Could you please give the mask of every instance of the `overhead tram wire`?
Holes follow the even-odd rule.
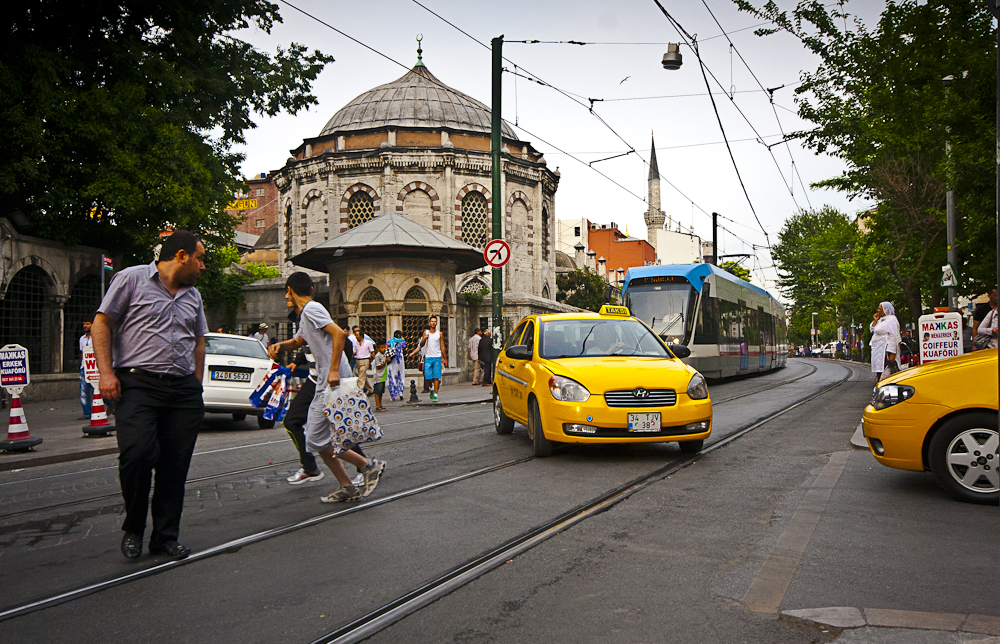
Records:
[[[573,102],[586,109],[620,140],[628,146],[629,150],[639,158],[648,169],[650,163],[626,140],[597,113],[593,108],[593,101],[588,98],[573,94],[553,85],[504,55],[502,59],[519,69],[528,76],[521,76],[536,83],[550,88],[561,94]],[[410,0],[415,4],[465,36],[485,49],[491,52],[491,47],[440,14],[431,9],[418,0]],[[687,200],[695,203],[684,193],[671,182],[661,177],[661,180],[665,181],[669,185],[683,197]],[[766,230],[761,226],[767,245],[764,247],[770,250],[770,243]],[[695,204],[698,209],[708,217],[712,216],[710,212],[706,210],[699,205]],[[520,129],[544,142],[544,140],[522,128]],[[577,98],[583,98],[584,100],[591,101],[589,106]],[[759,139],[763,136],[758,131],[754,130]],[[620,185],[602,173],[600,174],[620,186]],[[582,160],[574,159],[586,165]],[[509,73],[516,73],[509,70],[505,70]],[[645,203],[646,199],[639,197]],[[626,188],[627,191],[634,195],[631,191]],[[754,210],[755,219],[757,217]],[[563,151],[563,154],[569,154]],[[730,219],[734,223],[738,223]],[[745,186],[744,193],[746,194]]]
[[[666,10],[658,0],[653,1],[678,32],[685,41],[696,53],[706,86],[709,91],[709,96],[728,151],[735,171],[749,206],[766,240],[768,250],[770,255],[770,243],[768,234],[757,214],[744,183],[723,126],[714,98],[711,93],[706,74],[707,67],[697,52],[696,43],[693,38]],[[718,82],[713,73],[713,78]]]
[[[286,0],[278,1],[287,6],[394,64],[408,71],[410,67],[335,27],[322,19],[306,11]],[[518,126],[524,132],[561,152],[561,153],[590,168],[609,181],[646,204],[646,199],[636,194],[604,173],[594,168],[582,160],[523,128]],[[446,23],[487,49],[491,48],[416,0],[412,1],[417,4]],[[670,186],[705,215],[710,217],[711,214],[691,199],[669,180],[663,179]],[[596,114],[593,114],[620,138],[631,150],[635,149]],[[534,81],[547,86],[569,97],[565,92],[535,77]],[[718,226],[738,239],[743,240],[731,231],[721,226]],[[648,167],[649,163],[636,152],[635,153]],[[723,219],[741,225],[733,220],[720,215]],[[576,100],[569,98],[584,107],[588,107]],[[437,82],[443,88],[448,88],[443,83]],[[513,65],[513,61],[507,60]]]
[[[280,2],[333,31],[383,58],[408,71],[410,67],[367,44],[353,37],[316,16],[298,7],[287,0],[279,0]],[[645,198],[641,197],[610,177],[571,154],[564,151],[536,135],[529,132],[519,125],[518,128],[541,141],[582,164],[589,167],[603,177],[624,190],[646,204]],[[479,41],[452,23],[417,2],[417,4],[424,8],[473,40],[482,45]],[[443,83],[437,82],[440,87],[448,89]],[[708,214],[704,209],[698,206],[699,209]],[[676,186],[671,185],[677,190]]]
[[[671,43],[665,42],[589,42],[572,40],[558,41],[547,41],[532,39],[530,40],[505,40],[505,43],[526,44],[570,44],[583,46],[584,45],[595,45],[612,46],[616,45],[629,46],[658,45],[667,45]],[[769,20],[750,26],[737,29],[727,33],[736,33],[766,25],[771,24]],[[719,38],[725,37],[729,34],[724,33],[704,38],[700,41],[703,42]]]
[[[726,39],[729,44],[732,52],[734,51],[760,88],[768,94],[770,103],[777,123],[782,134],[785,139],[785,146],[791,160],[793,172],[798,175],[799,181],[802,186],[809,207],[812,209],[812,205],[808,193],[805,189],[804,183],[798,170],[788,142],[788,139],[774,105],[773,94],[776,89],[769,89],[765,87],[746,61],[739,50],[732,41],[716,16],[709,6],[706,0],[701,1]]]

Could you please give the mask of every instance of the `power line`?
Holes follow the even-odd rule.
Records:
[[[774,105],[773,96],[775,90],[780,88],[766,89],[738,49],[726,33],[721,24],[705,0],[701,1],[729,43],[731,51],[735,52],[762,91],[764,91],[769,95],[770,103],[780,130],[785,137],[786,135],[781,122]],[[789,145],[786,138],[785,146],[791,160],[793,172],[799,174]],[[803,188],[806,199],[811,210],[812,206],[808,193],[805,188],[800,174],[799,177],[800,184],[803,184]]]
[[[658,0],[653,0],[685,41],[695,51],[706,87],[710,92],[709,96],[723,137],[736,174],[749,206],[767,242],[768,250],[770,246],[768,234],[760,221],[744,183],[727,137],[714,99],[712,95],[706,74],[706,66],[701,59],[696,42],[666,10]]]
[[[669,42],[589,42],[573,40],[549,41],[533,39],[527,40],[505,40],[506,43],[523,44],[568,44],[581,46],[588,45],[616,45],[631,46],[654,45],[669,45]],[[729,34],[737,33],[762,26],[771,24],[769,20],[757,24],[733,30],[727,33],[725,32],[717,35],[704,38],[700,42],[704,42],[715,39],[725,37]]]

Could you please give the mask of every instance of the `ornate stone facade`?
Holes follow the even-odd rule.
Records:
[[[370,219],[392,212],[480,249],[492,236],[492,209],[489,110],[483,104],[439,82],[421,62],[401,78],[360,95],[337,113],[317,138],[304,140],[282,169],[273,174],[280,193],[279,248],[283,275],[296,269],[288,260]],[[512,259],[505,273],[505,292],[540,298],[556,292],[554,238],[558,174],[549,170],[541,154],[505,125],[503,138],[502,187],[504,204],[503,237],[512,246]],[[478,275],[477,271],[457,276],[457,293]]]

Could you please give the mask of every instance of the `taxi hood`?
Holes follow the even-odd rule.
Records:
[[[565,358],[546,362],[545,367],[554,374],[573,379],[583,385],[592,393],[602,393],[606,391],[639,387],[654,388],[670,388],[680,391],[685,391],[691,377],[696,371],[678,359],[651,357],[621,356]]]
[[[901,371],[879,381],[878,385],[900,382],[925,375],[949,370],[962,368],[989,361],[997,362],[998,349],[986,349],[956,357],[924,364]]]

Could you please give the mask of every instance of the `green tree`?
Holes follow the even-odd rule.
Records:
[[[276,278],[280,276],[280,270],[274,266],[269,266],[263,263],[247,262],[243,267],[253,275],[254,280]]]
[[[254,124],[253,116],[297,111],[317,102],[309,88],[330,57],[295,44],[268,55],[232,35],[237,30],[254,27],[267,33],[280,18],[277,5],[263,0],[163,0],[96,0],[85,7],[67,0],[29,0],[9,6],[0,41],[0,127],[7,134],[0,152],[0,215],[18,211],[26,214],[36,234],[68,243],[91,244],[124,256],[126,263],[147,260],[159,232],[169,226],[195,231],[215,247],[227,244],[236,221],[223,208],[242,184],[238,166],[243,156],[230,150]]]
[[[606,303],[605,292],[607,285],[601,277],[593,271],[579,269],[557,276],[557,301],[591,311],[598,311]]]
[[[721,263],[718,267],[725,270],[735,276],[748,282],[750,281],[752,275],[751,270],[742,266],[735,261],[731,260],[728,260]]]
[[[819,0],[802,0],[792,11],[781,11],[773,0],[759,8],[747,0],[734,0],[741,9],[773,23],[774,27],[758,30],[758,36],[784,31],[794,36],[821,61],[816,71],[804,71],[796,91],[799,115],[817,126],[796,134],[816,153],[827,153],[846,162],[845,173],[816,184],[879,202],[865,222],[869,232],[864,240],[870,257],[892,276],[912,318],[916,318],[925,306],[940,303],[939,268],[946,260],[944,204],[946,185],[955,187],[958,236],[959,273],[967,293],[981,292],[994,280],[996,260],[994,205],[996,38],[987,3],[970,0],[930,0],[922,4],[889,0],[875,28],[871,30],[844,10],[845,3],[823,5]],[[960,78],[968,76],[946,88],[941,81],[945,76]]]

